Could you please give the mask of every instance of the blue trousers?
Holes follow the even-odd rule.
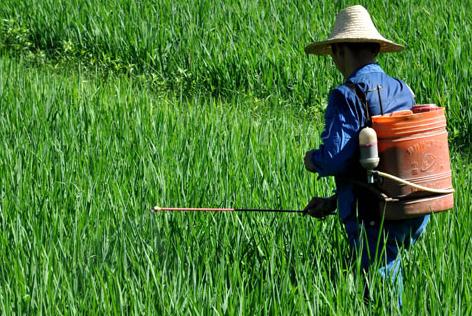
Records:
[[[431,216],[427,215],[416,218],[398,221],[370,222],[360,222],[355,218],[348,218],[344,220],[345,227],[354,258],[360,258],[361,262],[361,269],[367,272],[370,266],[375,262],[379,268],[378,271],[382,277],[392,283],[398,295],[398,303],[401,308],[402,303],[403,283],[401,264],[401,249],[407,249],[415,243],[425,229]],[[368,295],[368,289],[366,289],[365,295]]]

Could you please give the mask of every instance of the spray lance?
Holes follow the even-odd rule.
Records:
[[[154,206],[151,211],[155,213],[164,212],[228,212],[251,213],[289,213],[307,215],[317,218],[321,220],[326,218],[326,217],[335,213],[336,207],[336,195],[328,198],[315,197],[311,200],[307,207],[303,210],[274,209],[256,209],[234,208],[187,208],[165,207]]]
[[[305,214],[305,211],[301,210],[276,209],[259,209],[237,208],[189,208],[167,207],[162,207],[156,206],[151,209],[152,212],[245,212],[268,213],[290,213]]]

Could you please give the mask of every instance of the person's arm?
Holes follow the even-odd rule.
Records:
[[[361,124],[356,114],[356,98],[350,94],[341,92],[339,89],[335,89],[330,95],[325,116],[325,128],[321,135],[323,144],[318,149],[309,151],[305,154],[305,165],[308,170],[317,173],[321,176],[334,176],[345,172],[358,146],[358,134]]]

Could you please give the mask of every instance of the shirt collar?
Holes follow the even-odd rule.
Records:
[[[347,80],[348,81],[356,77],[361,76],[365,74],[377,72],[381,72],[382,73],[384,72],[378,63],[371,63],[360,67],[351,74]]]

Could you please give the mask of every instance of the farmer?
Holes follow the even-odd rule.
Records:
[[[401,295],[403,287],[400,250],[413,244],[424,230],[429,220],[429,216],[422,216],[411,220],[384,221],[380,218],[375,197],[369,196],[369,191],[355,184],[353,180],[366,182],[366,172],[359,163],[358,139],[360,130],[367,125],[366,103],[370,115],[380,115],[382,107],[384,113],[410,109],[415,103],[413,91],[402,81],[388,76],[376,62],[377,53],[398,52],[404,47],[382,37],[375,27],[366,8],[357,4],[340,11],[336,18],[333,30],[327,40],[310,44],[305,49],[306,54],[330,55],[345,81],[330,92],[325,117],[325,126],[321,136],[323,144],[317,149],[306,152],[304,160],[306,169],[321,176],[335,176],[336,195],[328,199],[314,198],[305,209],[308,214],[320,218],[333,213],[337,205],[339,216],[344,225],[353,255],[360,257],[362,271],[366,272],[375,261],[380,267],[378,271],[384,279],[392,283],[398,294],[399,303],[401,307]],[[378,240],[382,241],[376,252]],[[366,287],[366,299],[369,293]]]

